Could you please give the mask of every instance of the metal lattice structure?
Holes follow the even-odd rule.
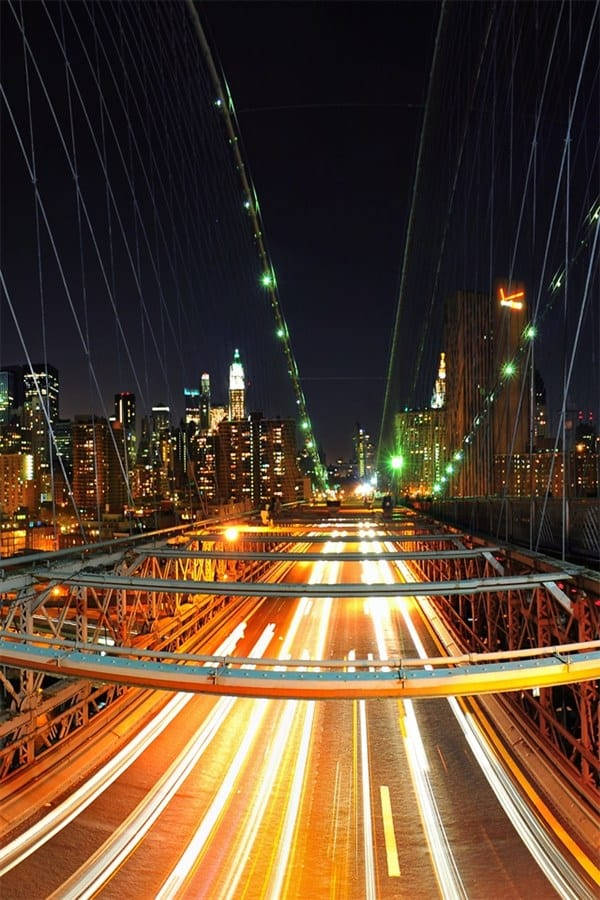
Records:
[[[458,647],[465,652],[482,652],[486,650],[520,651],[537,647],[549,647],[574,641],[594,641],[600,633],[600,606],[598,602],[598,582],[593,573],[583,570],[568,584],[548,584],[484,594],[438,596],[435,602],[437,611]],[[600,693],[598,681],[589,681],[577,686],[561,686],[503,695],[501,701],[527,732],[534,735],[544,752],[549,755],[582,792],[600,797],[600,723],[598,716]],[[431,559],[414,561],[411,566],[420,578],[443,581],[457,575],[457,566],[464,575],[483,577],[500,568],[506,575],[544,570],[545,561],[522,551],[505,549],[499,552],[457,561],[450,559]],[[462,538],[459,543],[471,549],[483,546],[482,540]],[[416,541],[413,549],[421,547]]]
[[[212,624],[222,626],[235,609],[239,613],[240,602],[218,592],[218,584],[258,578],[270,564],[264,560],[246,561],[218,558],[162,559],[151,554],[172,542],[192,554],[200,548],[196,525],[187,535],[180,529],[122,543],[122,549],[106,553],[107,547],[91,545],[68,553],[51,554],[45,559],[48,575],[32,576],[40,561],[36,555],[34,565],[22,560],[6,561],[0,588],[0,623],[2,630],[110,647],[114,645],[142,649],[185,652],[211,643]],[[101,727],[136,698],[121,685],[98,685],[87,680],[75,682],[28,669],[5,666],[0,667],[0,779],[25,766],[39,761],[59,744],[90,728]],[[69,583],[80,570],[112,573],[142,580],[150,578],[209,580],[215,586],[211,595],[191,596],[188,592],[100,589]],[[220,539],[203,543],[218,554],[226,542],[220,534]]]
[[[383,545],[378,552],[318,552],[326,540],[358,541],[353,531],[344,537],[328,523],[313,535],[310,519],[294,521],[276,532],[237,529],[235,550],[222,531],[193,528],[125,542],[121,547],[80,550],[6,568],[2,584],[2,630],[13,642],[52,643],[71,677],[89,667],[89,682],[70,682],[52,675],[58,664],[50,662],[45,673],[5,667],[0,681],[10,710],[0,728],[2,777],[41,758],[57,744],[95,725],[135,693],[117,685],[99,687],[98,646],[105,646],[107,655],[136,657],[146,649],[158,667],[166,662],[156,653],[211,653],[211,629],[235,622],[262,597],[337,596],[413,596],[430,605],[451,639],[451,655],[506,652],[517,656],[548,647],[550,657],[560,645],[584,645],[597,639],[600,627],[597,587],[593,574],[578,566],[559,566],[542,557],[483,542],[410,515],[372,532]],[[597,681],[533,689],[534,681],[523,681],[523,689],[503,696],[510,714],[588,799],[597,794],[600,783]],[[282,572],[296,560],[331,559],[382,559],[396,566],[404,580],[393,584],[320,584],[276,583],[274,568]],[[399,662],[391,676],[395,692],[412,663]],[[152,686],[151,678],[122,676],[124,683]],[[293,670],[284,676],[288,681],[305,677]],[[240,662],[232,659],[223,663],[223,672]],[[79,670],[66,664],[78,656]],[[221,682],[216,692],[227,693],[227,686]],[[312,541],[318,548],[305,554]]]

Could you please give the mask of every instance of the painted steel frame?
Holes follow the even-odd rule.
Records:
[[[106,552],[110,545],[42,555],[34,561],[47,563],[32,574],[31,559],[5,560],[6,577],[0,581],[0,627],[15,634],[27,633],[85,642],[163,650],[193,649],[199,639],[226,618],[240,602],[216,589],[225,578],[241,583],[261,576],[272,565],[264,560],[202,559],[197,557],[198,543],[195,535],[184,538],[191,555],[186,559],[155,559],[139,546],[142,541],[125,539],[122,551],[115,553]],[[43,673],[4,663],[0,668],[0,765],[0,782],[25,766],[38,762],[90,723],[102,711],[107,719],[107,707],[122,699],[128,688],[114,684],[94,684],[86,679],[72,684],[55,673]],[[211,585],[213,592],[193,597],[187,592],[112,589],[103,591],[95,585],[74,584],[74,575],[83,568],[113,568],[121,578],[139,578],[141,586],[146,578],[165,579],[167,583],[199,577]],[[176,528],[150,537],[160,546],[182,530]],[[19,568],[27,570],[23,575],[17,574]]]
[[[597,583],[594,591],[594,574],[579,567],[569,567],[573,579],[558,578],[531,585],[514,585],[505,592],[475,592],[470,595],[440,594],[430,601],[460,649],[472,653],[495,649],[513,651],[541,648],[578,641],[591,642],[600,636],[600,610]],[[542,687],[537,691],[519,691],[501,696],[501,702],[527,733],[533,735],[539,748],[586,799],[600,805],[600,689],[596,675],[580,684]],[[465,578],[484,577],[491,572],[490,561],[475,556],[458,560],[422,558],[408,564],[417,578],[442,580],[454,578],[459,574]],[[506,573],[530,573],[533,568],[542,569],[544,563],[523,551],[506,549],[493,557]],[[484,546],[481,540],[465,538],[460,543],[468,549]],[[422,548],[417,538],[410,548],[417,551]]]

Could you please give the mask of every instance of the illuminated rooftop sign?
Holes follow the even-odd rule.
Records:
[[[500,287],[499,292],[500,305],[506,307],[517,310],[522,310],[524,305],[523,301],[525,296],[525,291],[523,290],[517,291],[507,295],[504,293],[504,288]]]

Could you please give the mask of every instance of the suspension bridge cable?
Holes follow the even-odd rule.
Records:
[[[304,393],[300,381],[298,367],[291,346],[289,331],[283,313],[278,293],[275,272],[267,252],[263,234],[264,230],[256,193],[242,155],[236,118],[234,106],[226,83],[220,77],[193,0],[187,0],[187,5],[217,94],[218,102],[223,114],[246,199],[247,207],[253,225],[257,249],[263,268],[262,283],[269,296],[277,327],[277,335],[281,342],[288,365],[288,372],[291,379],[301,419],[300,425],[305,434],[305,450],[312,459],[313,467],[317,482],[324,487],[327,483],[327,473],[320,459],[311,421],[309,417]]]
[[[431,99],[437,72],[437,64],[446,12],[446,4],[444,0],[441,7],[437,28],[429,77],[429,81],[420,136],[408,223],[404,246],[404,250],[395,320],[392,336],[385,393],[379,434],[376,465],[381,466],[385,430],[391,403],[391,384],[395,357],[397,346],[408,262],[412,241],[413,225],[418,194],[420,187],[422,161],[427,131],[429,123]]]
[[[50,393],[48,389],[48,363],[45,300],[39,209],[34,189],[34,211],[39,294],[40,302],[40,317],[43,359],[46,382],[46,400],[49,415]],[[26,91],[29,135],[30,151],[33,175],[32,188],[37,181],[37,173],[30,84],[28,59],[24,42],[23,43],[23,54]],[[55,545],[58,546],[58,536],[56,516],[56,499],[54,473],[54,459],[52,438],[48,432],[45,443],[47,448],[50,473],[50,484],[52,511],[52,517]],[[24,23],[23,4],[21,0],[20,5],[20,13],[21,23]]]

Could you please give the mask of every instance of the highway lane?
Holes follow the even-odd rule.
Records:
[[[506,817],[475,761],[447,701],[297,702],[232,700],[230,710],[200,760],[130,859],[126,859],[100,895],[125,898],[179,895],[193,897],[313,897],[553,896],[552,889]],[[276,631],[266,655],[351,657],[417,655],[415,640],[428,646],[429,637],[411,601],[374,600],[267,601],[251,621],[238,651],[252,647],[270,622]],[[220,701],[195,696],[179,719],[110,790],[64,832],[0,883],[4,897],[43,897],[55,889],[121,826],[181,750],[196,735]],[[289,572],[288,580],[383,581],[382,573],[363,563],[300,563]],[[190,866],[180,862],[188,845]]]

